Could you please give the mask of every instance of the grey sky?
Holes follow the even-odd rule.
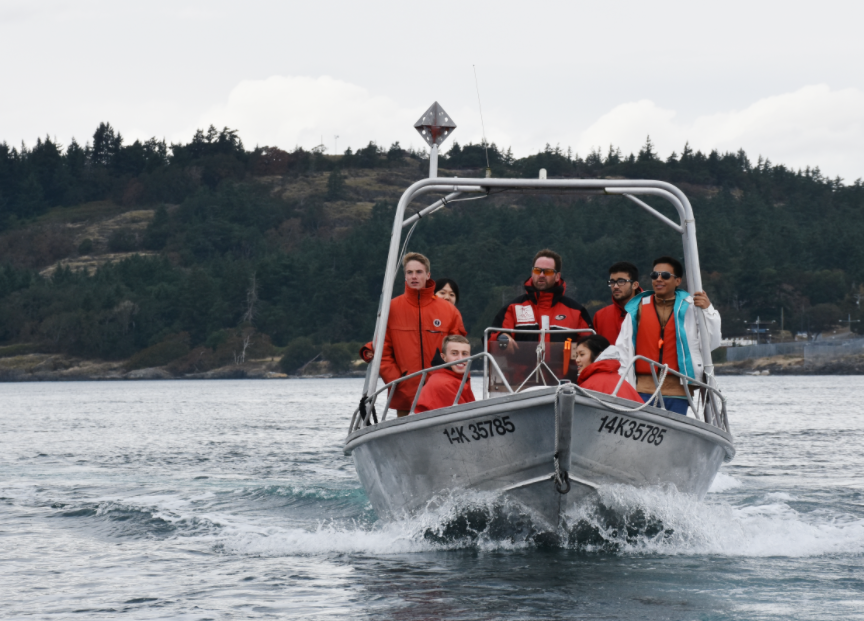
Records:
[[[155,136],[187,141],[196,127],[214,123],[238,129],[247,145],[314,146],[322,137],[332,153],[334,135],[340,135],[338,151],[374,141],[421,145],[411,125],[436,98],[457,121],[456,141],[480,140],[480,126],[471,65],[477,65],[488,139],[526,156],[549,143],[571,146],[583,156],[594,146],[620,145],[626,152],[638,149],[649,132],[664,157],[688,140],[699,149],[744,150],[797,167],[811,164],[849,181],[864,176],[864,39],[860,34],[864,4],[849,2],[616,2],[387,2],[154,1],[134,4],[97,0],[72,2],[0,0],[0,36],[5,52],[0,77],[0,139],[15,144],[49,134],[66,144],[72,136],[86,142],[100,121],[109,121],[129,139]]]

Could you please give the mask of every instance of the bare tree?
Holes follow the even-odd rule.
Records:
[[[233,353],[234,359],[234,364],[237,365],[244,364],[245,362],[246,352],[251,343],[252,331],[243,334],[242,345],[242,349],[239,355],[235,352]]]
[[[242,322],[246,323],[250,323],[254,320],[255,312],[255,307],[258,300],[256,272],[253,272],[250,281],[249,288],[247,289],[246,310],[242,318]]]

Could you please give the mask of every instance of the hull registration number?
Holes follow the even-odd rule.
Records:
[[[494,437],[497,435],[501,436],[515,432],[515,426],[508,415],[501,418],[495,418],[491,420],[481,421],[467,425],[467,432],[464,426],[453,427],[448,430],[442,431],[450,443],[468,443]]]
[[[651,444],[657,446],[661,444],[667,429],[645,423],[641,423],[623,416],[615,416],[610,419],[608,415],[601,418],[601,424],[597,431],[600,433],[605,432],[618,435],[638,442]]]

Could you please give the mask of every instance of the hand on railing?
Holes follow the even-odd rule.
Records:
[[[656,389],[648,403],[657,398],[660,407],[664,407],[663,398],[661,392],[663,380],[668,375],[684,380],[684,392],[689,404],[697,419],[727,431],[728,427],[726,408],[726,399],[717,388],[707,383],[688,376],[672,369],[666,365],[637,354],[630,362],[623,372],[615,389],[612,394],[616,395],[626,377],[639,359],[650,365],[652,378],[655,384]],[[693,396],[689,388],[691,384],[702,389],[703,397],[698,403],[693,400]],[[720,400],[720,410],[718,413],[715,398]],[[657,378],[657,369],[661,370],[661,379]]]

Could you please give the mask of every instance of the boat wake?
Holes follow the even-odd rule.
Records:
[[[465,494],[444,499],[436,506],[416,516],[392,522],[321,521],[313,528],[224,529],[219,535],[221,549],[226,553],[272,556],[348,554],[400,554],[440,550],[474,549],[479,551],[560,548],[583,554],[717,556],[740,557],[795,557],[864,554],[864,520],[849,514],[814,512],[794,508],[795,500],[784,493],[770,493],[738,499],[717,498],[722,494],[712,494],[703,502],[670,488],[635,488],[627,486],[607,486],[566,516],[566,523],[551,533],[524,507],[491,495]],[[730,476],[718,481],[717,490],[734,489],[740,485]]]
[[[271,557],[351,555],[394,555],[449,550],[502,551],[552,548],[590,555],[657,555],[751,557],[799,557],[864,554],[864,518],[837,510],[815,509],[787,492],[746,492],[735,478],[721,474],[703,502],[669,487],[641,488],[614,485],[603,487],[579,507],[568,512],[561,527],[551,533],[525,506],[488,493],[463,493],[437,499],[435,506],[409,518],[387,522],[376,519],[362,491],[352,485],[334,489],[294,486],[259,486],[192,495],[171,493],[77,502],[57,502],[32,491],[3,495],[22,510],[39,506],[52,518],[102,537],[130,540],[176,541],[218,554]]]

